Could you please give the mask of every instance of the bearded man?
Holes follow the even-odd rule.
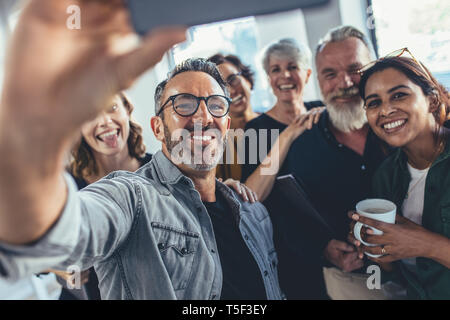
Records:
[[[226,85],[215,65],[202,59],[190,59],[177,66],[155,90],[156,114],[151,120],[151,127],[157,139],[162,142],[162,150],[155,154],[152,161],[135,172],[117,171],[77,193],[73,179],[63,172],[63,166],[55,167],[47,182],[53,185],[59,180],[63,186],[53,189],[62,193],[57,196],[63,200],[58,205],[44,211],[42,203],[54,196],[38,193],[33,197],[32,209],[18,212],[21,223],[16,223],[5,213],[0,216],[7,225],[0,233],[0,276],[12,280],[49,268],[61,269],[76,266],[82,271],[94,266],[98,277],[102,299],[142,299],[237,300],[284,299],[278,283],[277,258],[272,239],[272,224],[263,204],[244,202],[236,193],[215,178],[215,171],[231,121],[228,115],[230,99],[227,95]],[[23,228],[27,227],[20,237],[7,234],[4,230]],[[60,136],[61,131],[48,129],[48,136]],[[30,143],[43,143],[37,138],[29,135]],[[7,169],[19,174],[11,163]],[[26,192],[16,188],[19,198]],[[66,118],[66,108],[58,116]],[[3,174],[6,170],[4,164],[1,168]],[[58,130],[66,130],[62,125]]]
[[[323,266],[327,293],[332,299],[370,299],[383,297],[379,290],[369,291],[366,285],[367,278],[363,260],[359,259],[355,247],[346,241],[349,230],[347,212],[354,209],[357,202],[370,197],[371,179],[377,168],[387,156],[387,152],[378,139],[368,126],[363,107],[363,102],[358,93],[358,86],[360,78],[358,71],[372,60],[370,45],[363,33],[353,27],[343,26],[329,31],[318,44],[315,57],[319,84],[327,111],[322,114],[320,120],[311,130],[307,131],[292,144],[286,159],[284,173],[290,173],[301,180],[313,204],[334,229],[334,234],[330,234],[313,221],[304,216],[297,223],[292,221],[277,221],[272,207],[268,205],[274,225],[278,243],[289,244],[276,246],[280,257],[280,281],[283,289],[289,298],[322,298],[326,287],[320,286]],[[294,264],[286,265],[283,257],[301,255],[300,268]],[[300,280],[294,282],[292,276],[285,276],[295,272],[303,274]],[[343,283],[336,283],[335,279],[344,279]],[[349,273],[356,270],[361,270],[355,275]],[[286,246],[292,246],[292,251],[286,250]],[[358,284],[352,287],[347,284]]]

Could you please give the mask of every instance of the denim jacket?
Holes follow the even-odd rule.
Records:
[[[122,171],[112,173],[103,179],[78,192],[71,177],[66,176],[69,192],[65,207],[59,219],[39,241],[25,246],[14,246],[0,242],[0,276],[12,280],[50,268],[63,270],[72,265],[84,270],[94,266],[99,279],[99,287],[103,299],[220,299],[222,284],[222,271],[211,220],[191,179],[183,175],[175,165],[160,151],[154,157],[152,161],[134,173]],[[229,203],[243,237],[261,272],[268,300],[284,298],[279,286],[277,271],[277,258],[272,238],[272,225],[265,207],[259,203],[251,204],[243,201],[230,189],[216,180],[217,191],[222,193]]]

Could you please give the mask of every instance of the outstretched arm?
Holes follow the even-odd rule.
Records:
[[[57,220],[65,205],[68,191],[63,176],[65,155],[82,123],[92,118],[105,107],[116,93],[130,86],[135,79],[158,62],[166,51],[174,44],[184,40],[185,28],[167,28],[152,32],[139,44],[130,40],[131,29],[127,11],[122,0],[97,1],[89,0],[68,1],[62,0],[31,0],[25,8],[14,32],[7,56],[3,91],[0,108],[0,241],[12,244],[22,244],[29,243],[43,236]],[[80,31],[66,28],[67,7],[73,4],[79,5],[83,22]]]

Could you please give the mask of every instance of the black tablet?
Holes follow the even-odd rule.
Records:
[[[132,22],[137,33],[143,35],[155,27],[173,25],[180,25],[191,26],[243,17],[267,14],[286,11],[301,8],[323,5],[329,2],[329,0],[225,0],[227,1],[219,0],[126,0],[131,14]]]
[[[289,210],[288,214],[295,214],[297,220],[301,220],[301,215],[306,215],[318,222],[330,235],[335,237],[336,232],[335,231],[327,220],[325,216],[318,212],[310,200],[305,187],[301,180],[296,179],[293,175],[287,175],[283,176],[277,177],[274,187],[274,192],[291,206],[296,210]]]

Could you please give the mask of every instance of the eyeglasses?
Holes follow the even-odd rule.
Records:
[[[214,117],[219,118],[223,117],[227,115],[230,107],[231,99],[225,96],[219,95],[212,95],[208,97],[198,97],[194,95],[186,93],[183,93],[171,96],[166,101],[162,106],[156,115],[159,116],[168,103],[172,101],[172,106],[174,111],[179,115],[183,117],[188,117],[194,115],[197,111],[202,100],[204,101],[210,114]]]
[[[226,81],[229,86],[234,87],[235,87],[240,84],[241,79],[240,78],[241,74],[242,76],[242,72],[238,72],[240,73],[233,74],[228,77]]]
[[[371,62],[360,69],[358,72],[361,76],[368,70],[372,67],[377,63],[383,60],[390,58],[400,57],[406,53],[408,53],[411,58],[422,70],[428,79],[431,80],[431,78],[428,72],[425,68],[420,61],[418,61],[407,47],[404,48],[400,49],[399,49],[392,52],[387,55],[376,60]]]

